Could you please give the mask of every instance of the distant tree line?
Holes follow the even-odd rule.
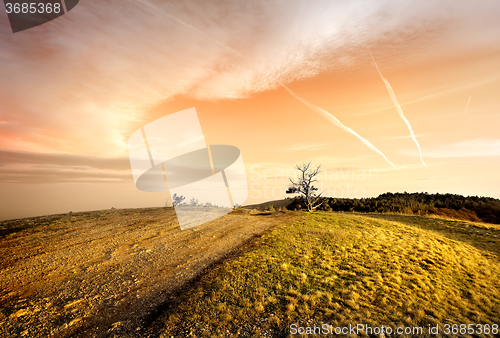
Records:
[[[178,195],[176,192],[172,197],[172,206],[175,207],[195,207],[216,208],[225,208],[225,207],[214,204],[208,201],[204,204],[199,202],[199,200],[194,197],[192,197],[189,201],[189,203],[185,202],[186,198],[182,195]],[[167,202],[165,202],[165,207],[169,207],[171,205]],[[238,208],[240,205],[235,203],[234,208]]]
[[[473,221],[481,221],[491,223],[500,224],[500,200],[495,198],[449,194],[409,193],[405,192],[403,193],[385,193],[373,198],[350,199],[348,198],[324,198],[324,203],[321,204],[317,210],[328,211],[372,212],[377,213],[394,213],[424,215],[432,214]],[[287,209],[292,210],[307,210],[307,204],[304,198],[298,197],[293,199],[292,203],[288,205]]]

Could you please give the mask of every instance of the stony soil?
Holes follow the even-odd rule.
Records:
[[[155,309],[165,305],[186,283],[194,278],[202,271],[255,236],[282,223],[294,221],[301,217],[298,213],[288,212],[264,213],[246,210],[240,210],[213,221],[191,229],[181,231],[172,208],[110,210],[55,215],[0,222],[0,337],[109,337],[140,336],[146,319],[154,315]]]

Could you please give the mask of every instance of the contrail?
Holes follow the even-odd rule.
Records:
[[[318,114],[342,129],[358,138],[367,146],[379,154],[390,164],[395,167],[397,167],[393,163],[388,160],[385,155],[367,140],[358,134],[352,129],[347,127],[343,124],[335,117],[325,110],[310,103],[296,94],[296,93],[280,82],[281,81],[275,80],[293,96]]]
[[[467,103],[462,116],[461,123],[459,124],[462,124],[464,118],[469,104],[471,99],[471,96],[470,96]]]
[[[344,125],[336,118],[328,112],[304,100],[278,80],[273,80],[275,81],[284,88],[293,96],[317,113],[349,133],[357,137],[368,147],[378,153],[390,164],[394,167],[396,167],[393,163],[388,160],[384,154],[369,142],[369,141],[362,137],[353,130]],[[158,15],[159,12],[162,12],[177,22],[177,24],[194,31],[208,41],[214,42],[232,52],[236,54],[242,60],[246,61],[246,56],[222,42],[213,37],[208,35],[203,31],[193,26],[178,18],[166,13],[156,6],[146,0],[140,1],[150,8],[144,8],[152,12],[150,7],[154,7],[154,14]]]
[[[470,96],[467,103],[464,111],[464,116],[467,109],[471,99],[471,96]]]
[[[154,15],[159,17],[166,16],[170,19],[172,23],[178,26],[191,31],[199,35],[203,39],[208,42],[214,43],[235,54],[239,56],[241,59],[246,60],[245,56],[233,48],[207,34],[206,32],[188,23],[180,18],[169,13],[164,10],[156,5],[147,0],[140,0],[138,1],[130,0],[128,1]]]
[[[370,50],[369,50],[371,56],[379,75],[383,81],[389,93],[393,103],[399,115],[403,121],[404,121],[408,128],[412,139],[416,145],[419,151],[420,156],[420,160],[426,169],[427,167],[423,159],[421,149],[412,129],[412,128],[409,122],[405,116],[396,98],[395,94],[390,85],[390,84],[387,79],[384,78]]]

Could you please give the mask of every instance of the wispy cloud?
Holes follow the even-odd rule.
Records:
[[[387,140],[393,140],[410,139],[411,137],[411,135],[403,135],[399,136],[396,136],[384,138]],[[423,134],[416,134],[415,136],[421,138],[426,136]]]
[[[18,168],[14,169],[0,169],[0,182],[7,183],[35,184],[68,183],[103,183],[124,182],[129,181],[131,176],[128,173],[118,172],[91,171],[72,169],[63,169],[59,168],[55,169],[23,168]]]
[[[366,62],[357,51],[361,46],[372,45],[396,37],[403,42],[405,36],[428,41],[441,35],[443,41],[449,38],[441,27],[456,24],[462,20],[441,20],[445,13],[447,17],[466,19],[471,9],[465,4],[459,3],[450,8],[431,1],[391,2],[345,1],[204,2],[194,1],[175,2],[106,0],[81,2],[76,9],[59,19],[14,36],[8,27],[6,15],[0,17],[0,56],[2,63],[0,78],[9,80],[0,82],[1,119],[23,125],[24,129],[15,135],[0,135],[0,147],[25,150],[42,144],[46,151],[80,152],[90,154],[103,151],[103,155],[126,154],[126,141],[130,133],[148,119],[144,112],[162,101],[180,94],[203,100],[244,98],[254,93],[276,88],[278,79],[284,83],[315,76],[322,72],[349,68]],[[387,59],[396,56],[403,63],[399,46],[392,45],[383,51]],[[495,2],[488,2],[488,6],[475,6],[488,13],[496,12]],[[485,46],[493,39],[482,33]],[[488,33],[494,32],[495,24],[489,24]],[[236,54],[246,55],[244,60]]]
[[[493,73],[473,80],[451,83],[444,86],[440,86],[433,88],[429,88],[424,91],[413,92],[405,95],[400,101],[403,106],[434,99],[445,96],[451,95],[480,86],[489,84],[500,80],[500,72],[495,72]],[[381,107],[354,114],[360,117],[370,115],[391,109],[393,107],[386,105]],[[463,115],[463,112],[458,112],[454,114],[441,115],[444,117],[446,116]],[[428,118],[429,119],[440,118],[440,116]]]
[[[104,158],[66,154],[45,154],[4,150],[0,150],[0,182],[33,183],[83,182],[88,183],[117,182],[131,179],[130,163],[128,158]]]
[[[434,158],[444,158],[467,157],[493,157],[500,156],[500,140],[496,139],[475,139],[473,140],[460,142],[447,145],[444,145],[426,150],[426,156]],[[407,151],[403,151],[402,154],[409,156],[415,155],[414,153]]]
[[[77,155],[71,154],[50,154],[15,151],[0,149],[0,167],[16,164],[23,164],[35,166],[46,166],[75,167],[114,170],[130,170],[130,161],[128,157],[118,158],[109,158]]]
[[[329,143],[315,143],[311,144],[307,143],[294,144],[283,148],[278,151],[282,152],[284,151],[287,152],[291,152],[310,151],[314,151],[327,149],[333,145],[331,142],[327,142]]]

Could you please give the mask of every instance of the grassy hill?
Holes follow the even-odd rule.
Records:
[[[267,210],[272,206],[274,210],[283,209],[287,209],[289,206],[294,200],[290,198],[291,199],[285,199],[269,201],[258,204],[243,206],[241,208],[252,210],[251,209],[263,210]]]
[[[500,200],[489,197],[467,196],[453,194],[405,193],[385,193],[373,198],[335,198],[329,197],[325,198],[320,210],[329,211],[342,211],[380,213],[391,213],[417,215],[437,215],[452,218],[480,222],[500,224]],[[306,210],[305,205],[301,199],[295,198],[286,206],[290,210]]]
[[[500,322],[500,254],[499,245],[500,227],[496,225],[413,216],[316,213],[308,215],[301,221],[279,227],[252,241],[238,254],[228,258],[209,269],[170,302],[149,328],[149,333],[154,336],[177,337],[190,335],[212,337],[236,335],[247,336],[289,336],[292,323],[297,333],[300,327],[315,327],[330,330],[360,323],[373,327],[391,327],[394,333],[397,328],[422,327],[424,336],[428,336],[428,328],[438,326],[439,334],[432,337],[444,336],[445,329],[474,330],[476,337],[491,337]],[[363,331],[359,331],[360,336],[377,336]],[[450,326],[454,324],[474,324],[474,326]]]

